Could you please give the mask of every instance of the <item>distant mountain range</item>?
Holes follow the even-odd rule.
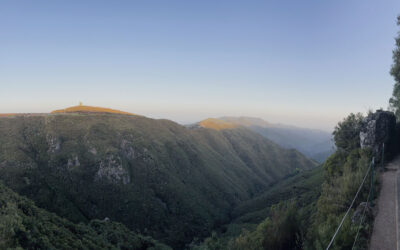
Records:
[[[33,200],[40,207],[76,223],[81,222],[88,223],[92,220],[108,218],[122,223],[132,231],[148,235],[177,249],[182,249],[196,237],[201,238],[208,235],[215,228],[230,221],[233,210],[241,204],[263,193],[273,185],[287,177],[303,171],[315,168],[317,164],[294,149],[286,149],[254,132],[253,127],[235,125],[225,130],[226,123],[231,124],[231,121],[222,121],[217,130],[196,126],[189,128],[168,120],[157,120],[108,109],[79,108],[52,114],[8,115],[0,118],[0,180],[14,191]],[[63,228],[63,222],[56,225]]]
[[[321,163],[330,155],[335,151],[334,144],[332,140],[332,134],[321,130],[310,129],[280,124],[273,124],[259,118],[249,117],[222,117],[217,119],[213,118],[204,120],[196,124],[190,126],[194,126],[218,129],[224,129],[233,128],[241,126],[245,127],[259,134],[285,148],[289,149],[293,148],[299,151],[305,155]]]

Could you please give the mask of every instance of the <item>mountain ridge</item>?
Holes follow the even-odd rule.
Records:
[[[107,108],[92,106],[88,106],[80,104],[81,105],[69,107],[64,109],[55,110],[51,112],[51,114],[62,113],[108,113],[112,114],[131,115],[137,115],[135,114],[123,111]]]
[[[40,206],[76,222],[87,221],[91,219],[108,217],[116,221],[122,222],[132,230],[142,232],[178,249],[182,248],[195,237],[207,236],[210,231],[220,224],[229,221],[231,211],[234,207],[260,193],[286,176],[303,170],[315,168],[316,163],[294,150],[285,149],[244,127],[224,130],[216,130],[200,128],[188,128],[168,120],[148,118],[144,117],[97,113],[68,113],[63,115],[57,114],[50,114],[42,116],[20,116],[0,118],[0,178],[15,191],[32,199]]]
[[[242,116],[238,117],[226,116],[228,117],[212,118],[207,119],[189,126],[190,127],[203,127],[211,129],[220,129],[217,124],[225,124],[222,128],[245,127],[259,134],[283,147],[288,149],[293,148],[298,150],[307,156],[321,163],[331,154],[334,152],[334,146],[331,134],[322,130],[303,128],[290,125],[278,124],[270,123],[260,118]]]

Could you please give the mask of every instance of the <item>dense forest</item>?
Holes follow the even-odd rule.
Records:
[[[13,116],[0,118],[0,179],[10,188],[34,201],[38,206],[76,223],[88,223],[92,220],[108,218],[122,223],[132,230],[152,237],[177,249],[191,243],[195,237],[205,238],[213,229],[230,222],[234,209],[245,202],[259,195],[282,180],[303,171],[314,169],[318,165],[294,149],[285,149],[270,141],[243,127],[227,130],[217,130],[201,128],[188,128],[168,120],[156,120],[133,115],[94,113],[70,113],[27,116]]]
[[[336,126],[334,133],[334,138],[337,150],[322,166],[320,170],[310,172],[310,176],[293,181],[286,189],[294,189],[299,193],[281,197],[281,200],[268,208],[268,217],[256,226],[252,226],[235,236],[227,236],[223,234],[219,235],[215,233],[193,249],[325,249],[347,209],[369,166],[372,154],[370,149],[360,149],[359,135],[363,118],[362,114],[351,114]],[[359,223],[354,223],[351,219],[345,221],[343,228],[339,233],[332,249],[346,249],[352,247]],[[365,249],[371,229],[371,216],[363,226],[356,248]],[[367,200],[369,189],[367,185],[362,191],[356,203],[357,204]],[[313,185],[309,189],[305,188],[310,180]],[[352,210],[352,216],[357,208]],[[304,197],[309,198],[304,201]]]
[[[20,196],[0,183],[0,249],[102,249],[162,249],[166,250],[171,249],[165,245],[159,243],[150,237],[145,237],[139,234],[134,233],[120,223],[113,222],[108,219],[104,220],[93,220],[86,224],[76,224],[38,207],[30,200]]]
[[[40,212],[31,219],[31,214],[17,210],[30,220],[37,221],[30,225],[47,223],[49,215],[56,231],[65,231],[66,238],[106,237],[102,244],[107,245],[108,225],[121,233],[117,238],[125,239],[131,235],[134,242],[149,241],[151,246],[159,244],[140,234],[149,235],[176,249],[188,248],[197,249],[323,249],[329,241],[362,179],[371,159],[371,150],[360,148],[359,135],[364,117],[360,114],[351,114],[336,126],[333,135],[337,150],[320,167],[296,151],[284,149],[244,128],[215,130],[200,128],[186,128],[171,122],[162,120],[158,121],[142,117],[101,114],[64,114],[28,117],[9,117],[0,119],[1,149],[1,178],[9,187],[33,200],[38,206],[65,218],[63,219],[35,207],[32,201],[23,200]],[[342,249],[352,245],[358,224],[347,220],[337,238],[334,249]],[[362,229],[357,245],[362,248],[368,243],[371,217]],[[39,230],[31,237],[40,246],[44,246],[46,240],[37,240],[47,232]],[[70,230],[67,225],[82,227],[89,235],[81,235],[80,231]],[[367,187],[358,198],[357,204],[366,200],[369,191]],[[93,225],[107,225],[96,232],[101,236],[92,236]],[[20,208],[6,197],[2,202],[13,204],[2,208]],[[21,240],[16,233],[12,244],[18,245]],[[212,172],[197,172],[207,167]],[[104,218],[114,223],[103,223]],[[24,223],[16,227],[27,227]],[[122,222],[126,227],[113,221]],[[12,224],[20,219],[14,218]]]

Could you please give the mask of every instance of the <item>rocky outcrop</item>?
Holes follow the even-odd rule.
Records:
[[[136,155],[135,151],[132,145],[130,144],[132,143],[127,140],[123,139],[121,142],[121,146],[122,152],[128,159],[134,159]]]
[[[122,162],[120,158],[113,155],[109,155],[108,157],[100,162],[100,165],[98,170],[96,174],[96,178],[97,180],[104,179],[111,183],[117,184],[120,183],[127,185],[126,184],[130,183],[130,177],[128,171],[123,167]]]
[[[67,166],[68,169],[75,167],[79,167],[81,165],[79,160],[78,156],[75,155],[74,157],[68,159]]]
[[[361,220],[364,220],[365,216],[368,220],[372,215],[372,209],[369,203],[367,202],[361,202],[356,209],[352,217],[352,223],[355,224],[359,224]]]
[[[381,160],[382,145],[385,144],[385,159],[387,155],[389,158],[393,153],[396,135],[396,120],[395,116],[392,112],[380,110],[378,110],[374,113],[371,113],[364,119],[360,133],[360,144],[361,148],[370,148],[372,149],[377,161]]]
[[[61,147],[61,140],[57,137],[53,136],[49,134],[46,137],[46,138],[48,145],[49,149],[48,150],[49,153],[54,153],[60,151]]]

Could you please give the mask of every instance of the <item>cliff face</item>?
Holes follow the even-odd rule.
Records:
[[[370,113],[363,122],[360,134],[360,144],[361,148],[371,148],[376,156],[376,160],[380,162],[381,154],[381,149],[383,144],[385,144],[385,158],[389,159],[395,155],[396,147],[396,119],[394,113],[387,111],[378,110],[374,113]]]

